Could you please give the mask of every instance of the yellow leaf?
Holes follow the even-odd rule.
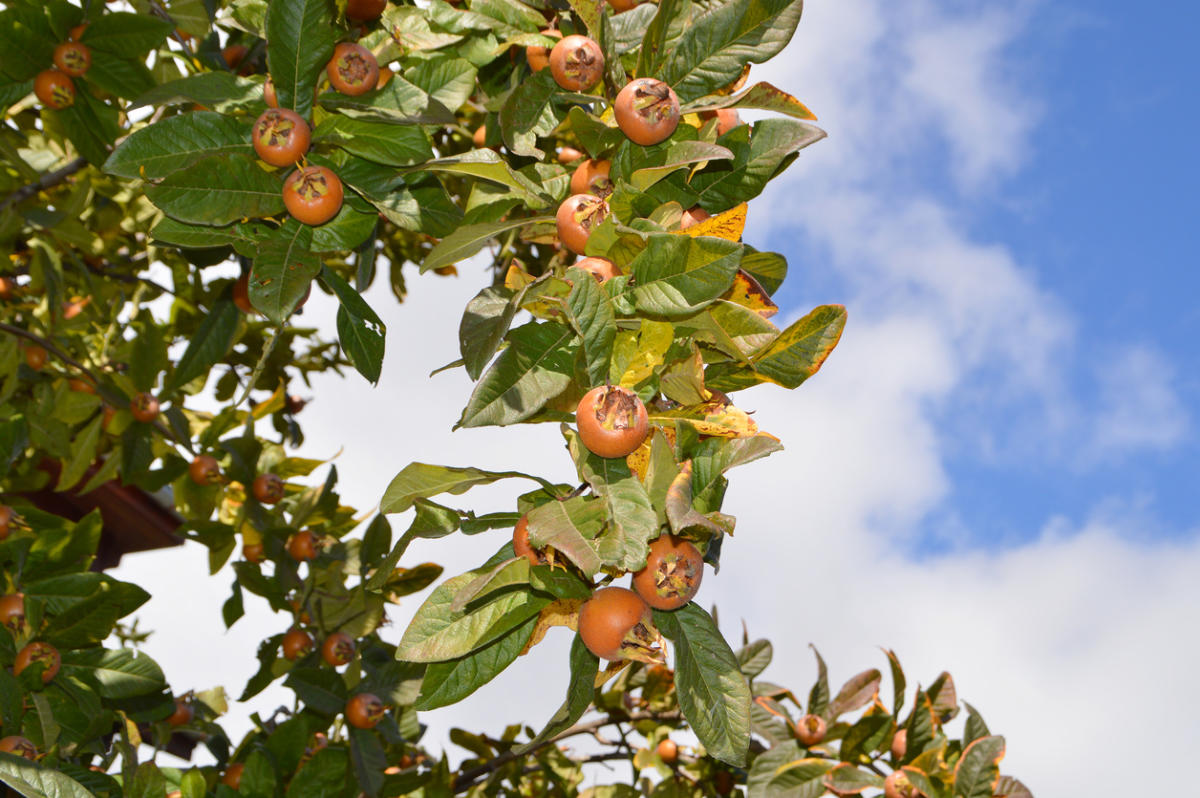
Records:
[[[715,237],[736,242],[741,240],[747,219],[747,203],[742,203],[733,208],[706,219],[686,229],[678,232],[692,237],[703,236]]]
[[[735,276],[733,284],[722,298],[753,311],[764,319],[772,318],[778,311],[778,306],[773,302],[765,289],[747,272],[739,268]]]
[[[559,599],[546,606],[540,613],[532,635],[520,654],[524,655],[542,640],[549,629],[555,626],[565,626],[573,631],[577,630],[579,609],[584,599]]]

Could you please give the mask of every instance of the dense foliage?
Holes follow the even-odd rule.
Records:
[[[741,240],[749,203],[821,133],[804,104],[773,85],[748,82],[750,67],[780,53],[801,19],[801,0],[662,0],[658,3],[516,0],[392,4],[367,0],[132,0],[133,14],[94,3],[15,1],[0,12],[1,236],[11,255],[0,281],[0,556],[4,569],[0,643],[0,780],[26,796],[381,795],[750,795],[1025,796],[1027,789],[998,770],[1005,746],[968,704],[961,734],[946,731],[960,704],[948,673],[909,696],[900,663],[887,651],[894,695],[880,699],[881,672],[869,669],[832,694],[823,661],[807,697],[760,678],[772,657],[767,640],[727,642],[712,615],[690,599],[724,556],[738,556],[723,501],[731,470],[782,448],[734,399],[738,391],[766,381],[793,390],[818,371],[846,322],[841,306],[820,306],[781,330],[771,320],[787,260]],[[400,302],[414,272],[453,276],[456,262],[484,253],[493,278],[463,310],[457,363],[474,380],[459,426],[558,423],[579,482],[560,485],[536,475],[414,463],[397,474],[371,519],[340,503],[335,468],[318,485],[301,482],[323,464],[287,452],[302,441],[296,391],[314,373],[352,369],[372,383],[380,376],[387,329],[360,293],[384,279]],[[213,573],[235,558],[224,623],[238,622],[248,592],[287,618],[258,651],[259,669],[237,699],[246,703],[277,679],[296,694],[294,710],[265,718],[240,742],[220,728],[224,691],[178,694],[122,622],[149,598],[143,589],[89,570],[103,526],[96,512],[76,522],[38,510],[28,496],[40,488],[83,495],[114,482],[169,496],[186,537],[206,545]],[[515,663],[570,671],[565,704],[541,730],[516,723],[499,734],[457,729],[451,739],[472,754],[458,766],[424,747],[419,714],[460,701]],[[413,539],[489,533],[491,556],[431,591],[396,645],[378,635],[389,605],[438,581],[441,567],[405,558]],[[517,504],[481,514],[453,506],[456,494],[510,478],[529,483]],[[299,311],[313,287],[337,297],[337,342],[322,340]],[[567,663],[524,657],[554,625],[577,630]],[[614,759],[633,766],[627,782],[582,789],[585,764]],[[154,753],[204,744],[217,766],[161,768]],[[387,515],[412,511],[409,528],[396,536]],[[599,743],[581,751],[564,744],[586,734]],[[744,124],[737,109],[771,112]]]

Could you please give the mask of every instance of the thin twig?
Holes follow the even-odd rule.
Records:
[[[84,158],[80,157],[54,171],[45,173],[39,180],[21,187],[10,194],[0,203],[0,212],[33,196],[43,190],[59,185],[88,165],[88,161]]]
[[[580,735],[589,735],[606,726],[649,719],[668,721],[681,719],[680,713],[655,713],[647,712],[634,714],[620,718],[607,715],[590,722],[578,724],[519,753],[515,749],[504,753],[481,765],[462,772],[455,781],[453,788],[454,793],[461,793],[473,786],[483,776],[487,775],[516,760],[529,756],[546,747],[568,738]],[[628,754],[622,753],[622,757]]]

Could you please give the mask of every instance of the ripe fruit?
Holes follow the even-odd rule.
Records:
[[[723,136],[731,130],[741,124],[740,117],[736,109],[728,108],[711,111],[704,111],[699,114],[700,118],[707,121],[714,118],[718,119],[716,128],[718,136]]]
[[[472,140],[475,147],[481,149],[485,147],[486,145],[487,132],[486,125],[481,125],[473,131]]]
[[[531,45],[526,47],[526,58],[532,72],[540,72],[549,65],[552,48],[540,45]],[[548,29],[541,31],[542,35],[554,38],[562,38],[561,32],[554,29]]]
[[[79,77],[86,73],[91,65],[91,59],[90,50],[87,46],[77,42],[69,41],[56,46],[53,53],[53,60],[56,67],[66,74],[72,77]]]
[[[243,558],[248,562],[256,564],[262,562],[264,553],[264,546],[260,543],[244,543],[242,549]]]
[[[169,726],[174,727],[184,725],[190,723],[193,719],[194,715],[194,711],[190,703],[182,698],[175,698],[175,708],[172,714],[168,717],[166,721]]]
[[[586,647],[598,657],[609,660],[634,659],[647,659],[658,636],[651,620],[651,610],[637,594],[623,587],[605,587],[596,591],[580,608],[578,624],[579,633]],[[657,651],[651,661],[661,660],[661,651]]]
[[[827,729],[826,721],[821,717],[811,713],[803,716],[795,726],[795,736],[806,748],[819,744],[824,740]]]
[[[395,73],[392,69],[385,67],[381,67],[378,79],[375,88],[380,89],[385,88],[395,75]]]
[[[44,366],[47,360],[48,355],[47,350],[39,345],[33,344],[26,347],[24,353],[26,364],[32,369],[39,372]]]
[[[36,761],[37,756],[37,752],[36,748],[31,741],[22,736],[12,735],[0,739],[0,751],[20,756],[31,761]]]
[[[158,417],[160,408],[158,400],[150,393],[143,392],[135,395],[131,401],[130,408],[132,414],[135,420],[145,423],[151,423]]]
[[[48,643],[40,641],[35,641],[23,647],[14,660],[13,671],[14,676],[18,676],[27,668],[35,663],[42,663],[45,667],[41,676],[43,684],[49,683],[59,671],[61,664],[61,658],[56,648]]]
[[[513,546],[515,555],[519,557],[524,557],[533,565],[539,564],[537,552],[532,547],[529,541],[529,536],[527,514],[521,517],[514,527],[513,536]]]
[[[889,774],[885,780],[884,787],[884,791],[885,798],[918,798],[922,793],[910,782],[906,773],[900,769]]]
[[[287,543],[287,550],[290,556],[298,562],[311,561],[319,555],[321,547],[321,542],[311,530],[301,530],[290,537]]]
[[[563,165],[567,165],[584,157],[584,153],[574,147],[566,146],[560,149],[557,153],[556,158],[559,163]]]
[[[279,167],[291,165],[298,161],[308,152],[311,141],[311,133],[309,127],[302,117],[294,111],[286,109],[272,108],[260,115],[253,126],[252,140],[256,152],[261,159],[269,164]]]
[[[903,759],[906,753],[907,747],[907,730],[902,728],[894,733],[891,745],[890,752],[894,760],[899,761]]]
[[[693,226],[706,219],[710,218],[710,214],[698,205],[684,211],[682,216],[680,229],[685,230]]]
[[[620,386],[600,386],[589,391],[580,401],[576,411],[576,419],[580,440],[589,451],[601,457],[610,458],[624,457],[636,450],[646,438],[649,432],[648,416],[644,404],[636,394]]]
[[[213,456],[201,454],[195,457],[189,466],[189,476],[194,483],[203,486],[209,486],[217,484],[221,481],[221,473],[219,463]]]
[[[267,473],[256,476],[250,489],[255,499],[264,504],[276,504],[285,496],[285,483],[280,477],[272,473]]]
[[[615,13],[621,13],[633,9],[639,4],[639,0],[608,0],[609,5],[612,7]]]
[[[345,709],[346,721],[354,727],[362,729],[370,729],[377,725],[385,713],[385,707],[381,700],[375,695],[370,693],[359,693],[348,700]]]
[[[68,33],[69,40],[74,41],[80,41],[88,26],[88,23],[82,23],[71,28]]]
[[[249,298],[248,291],[249,273],[240,276],[233,285],[232,290],[232,299],[235,305],[246,314],[254,315],[256,312]]]
[[[73,105],[75,96],[75,88],[70,78],[63,72],[57,69],[49,69],[41,72],[35,77],[34,84],[35,96],[46,106],[55,110],[60,110]]]
[[[584,254],[587,240],[592,230],[608,217],[609,209],[606,201],[592,194],[578,194],[568,197],[560,206],[556,215],[556,226],[558,236],[563,245],[577,254]]]
[[[264,83],[263,94],[265,103],[271,108],[278,108],[278,101],[273,81],[269,75]]]
[[[332,86],[338,91],[351,96],[358,96],[376,88],[379,78],[379,66],[373,53],[361,45],[350,42],[344,42],[337,45],[330,61],[327,66],[327,73]]]
[[[703,574],[703,559],[698,549],[690,541],[668,534],[664,534],[650,543],[646,567],[634,574],[633,587],[640,597],[654,609],[673,610],[686,605],[698,592]]]
[[[6,539],[9,535],[13,512],[11,507],[4,505],[0,505],[0,540]]]
[[[734,786],[734,780],[732,775],[729,771],[721,770],[715,773],[713,777],[713,786],[717,793],[722,796],[727,796],[731,794]]]
[[[356,645],[353,638],[342,632],[335,632],[327,637],[322,646],[322,657],[326,663],[336,668],[346,664],[354,657],[356,650]]]
[[[0,300],[6,300],[14,298],[18,294],[19,286],[15,278],[5,276],[0,278]]]
[[[343,186],[337,175],[326,167],[313,165],[298,169],[289,176],[285,182],[283,190],[283,199],[288,212],[300,222],[313,226],[322,224],[333,218],[340,211],[343,200]]]
[[[678,98],[672,88],[662,81],[650,78],[638,78],[629,82],[618,94],[614,106],[614,115],[621,130],[631,141],[644,146],[654,145],[668,139],[674,132],[680,120],[680,110]]]
[[[664,738],[657,746],[656,751],[661,760],[668,766],[673,765],[678,761],[678,747],[676,743],[669,738]]]
[[[302,412],[308,401],[297,395],[288,395],[285,401],[285,409],[290,414],[295,415]]]
[[[0,625],[10,630],[14,635],[20,632],[25,622],[24,597],[22,593],[14,593],[0,597]]]
[[[290,661],[294,660],[311,652],[315,644],[313,638],[306,632],[293,626],[285,635],[282,642],[283,656]]]
[[[68,380],[68,385],[71,391],[92,394],[96,394],[96,388],[89,378],[72,378]]]
[[[235,791],[239,789],[241,776],[244,769],[244,764],[239,762],[229,766],[221,779],[221,782]]]
[[[573,173],[570,183],[570,191],[574,194],[593,194],[603,198],[612,192],[613,186],[609,176],[610,174],[611,163],[608,159],[602,160],[588,159],[578,166]]]
[[[229,45],[222,49],[221,54],[224,61],[231,70],[237,69],[241,64],[248,53],[248,47],[238,44]]]
[[[369,21],[378,18],[383,12],[387,5],[387,0],[349,0],[347,6],[346,15],[348,19],[356,21]]]
[[[599,257],[585,257],[576,262],[574,266],[590,273],[594,276],[596,280],[602,284],[608,280],[621,274],[620,269],[607,259]]]
[[[552,48],[550,55],[550,68],[555,82],[565,90],[579,92],[589,90],[599,82],[603,75],[604,67],[604,56],[598,43],[584,36],[576,34],[565,37]]]

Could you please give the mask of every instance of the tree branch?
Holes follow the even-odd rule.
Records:
[[[593,733],[607,726],[649,719],[665,721],[681,720],[680,713],[658,713],[647,712],[631,714],[625,717],[615,717],[607,715],[592,721],[578,724],[519,753],[515,748],[479,766],[461,772],[454,781],[453,790],[455,794],[463,792],[476,784],[480,778],[487,775],[516,760],[529,756],[546,747],[571,737]],[[627,752],[620,752],[619,757],[627,756]],[[605,756],[607,760],[616,756]],[[591,759],[587,761],[601,761]]]
[[[58,185],[66,181],[70,177],[88,165],[88,161],[84,158],[80,157],[54,171],[45,173],[39,180],[21,187],[10,194],[0,203],[0,212],[35,195],[41,191]]]

